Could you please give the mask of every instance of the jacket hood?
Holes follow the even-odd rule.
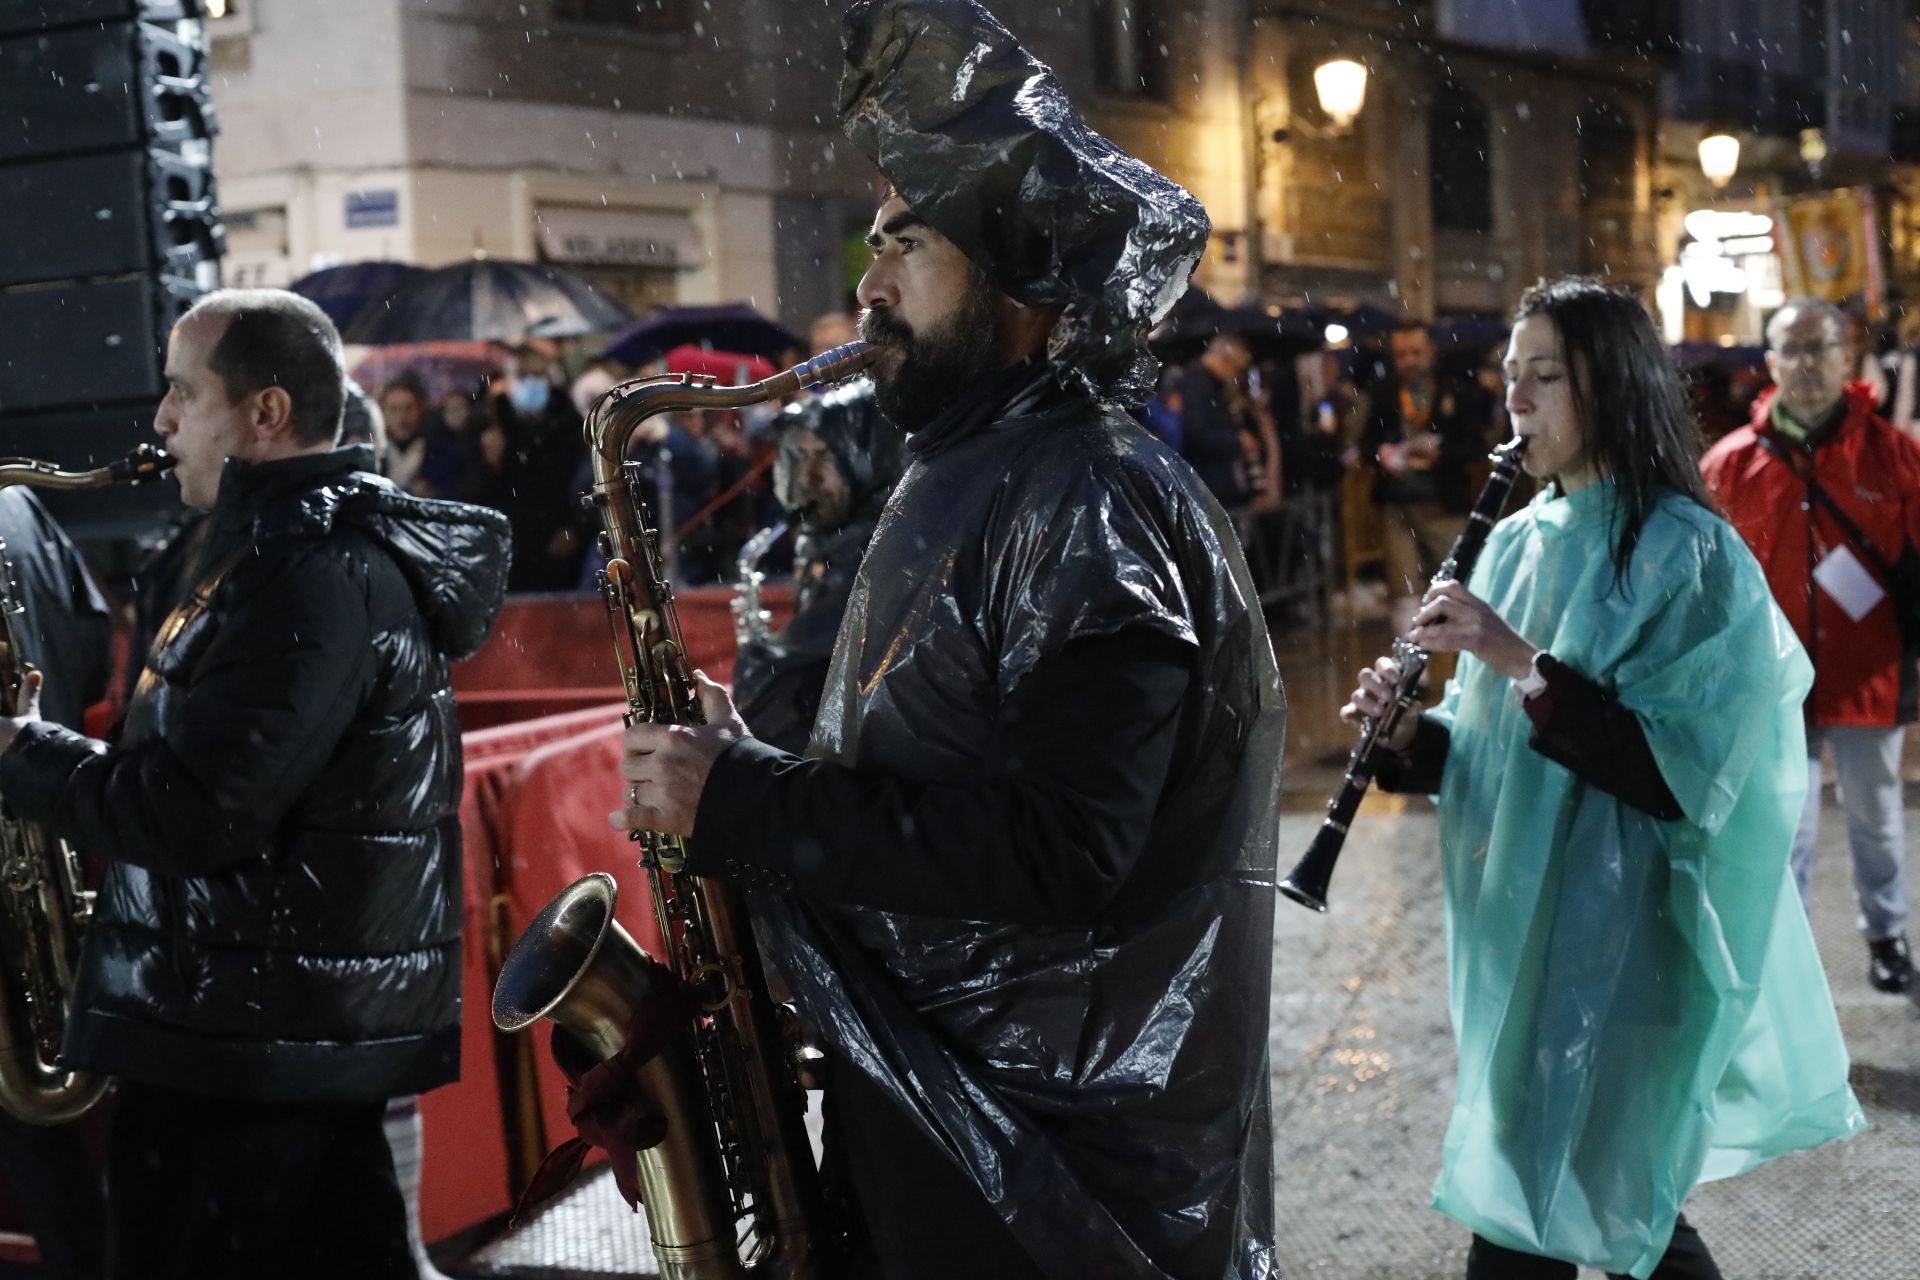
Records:
[[[952,241],[1008,295],[1027,305],[1064,308],[1047,353],[1062,384],[1079,384],[1100,400],[1139,404],[1152,392],[1158,367],[1145,336],[1185,290],[1211,233],[1206,212],[1191,194],[1086,126],[1050,69],[1031,56],[987,10],[971,0],[861,0],[843,19],[846,60],[838,104],[842,128],[918,215]]]
[[[849,522],[875,520],[904,469],[903,433],[878,411],[871,382],[860,380],[787,407],[778,420],[779,430],[805,429],[817,435],[833,456],[849,488]]]
[[[503,513],[476,505],[412,496],[372,472],[374,454],[366,446],[356,446],[262,464],[229,459],[224,469],[216,518],[229,522],[251,516],[251,537],[322,537],[339,525],[359,530],[381,546],[399,567],[427,621],[435,645],[453,661],[470,656],[484,644],[503,602],[511,556],[511,527]]]

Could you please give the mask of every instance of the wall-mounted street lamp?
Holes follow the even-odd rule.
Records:
[[[1335,58],[1315,67],[1313,78],[1317,102],[1329,122],[1325,125],[1316,125],[1303,115],[1296,112],[1290,125],[1274,130],[1270,135],[1271,142],[1284,144],[1296,137],[1325,141],[1341,138],[1349,132],[1363,107],[1369,72],[1361,62],[1349,58]]]
[[[1363,108],[1369,72],[1362,63],[1354,59],[1338,58],[1321,64],[1315,69],[1313,76],[1317,99],[1322,110],[1330,119],[1336,132],[1349,129]]]
[[[1740,148],[1739,140],[1731,134],[1717,133],[1702,137],[1698,147],[1699,160],[1703,173],[1716,188],[1724,188],[1738,171]]]
[[[1798,150],[1801,159],[1808,167],[1812,179],[1817,183],[1821,180],[1822,166],[1830,154],[1830,148],[1822,130],[1818,128],[1808,128],[1799,133]]]

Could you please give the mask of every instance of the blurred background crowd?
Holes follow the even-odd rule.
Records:
[[[1144,427],[1183,455],[1232,515],[1250,551],[1259,589],[1280,623],[1411,602],[1444,557],[1484,476],[1489,450],[1508,435],[1501,368],[1507,326],[1496,316],[1455,317],[1430,327],[1369,308],[1304,312],[1222,306],[1195,288],[1155,334],[1163,369],[1159,391],[1139,413]],[[501,509],[515,526],[514,591],[564,593],[594,590],[596,524],[579,499],[589,483],[581,427],[602,396],[626,379],[686,373],[727,385],[749,384],[856,337],[852,314],[828,311],[799,335],[743,305],[661,308],[616,334],[557,339],[429,341],[359,348],[352,373],[375,412],[358,418],[394,482],[421,496],[453,498]],[[775,484],[782,404],[770,402],[740,410],[682,412],[649,420],[629,448],[637,480],[659,523],[672,577],[688,586],[731,582],[748,539],[786,518]],[[1754,400],[1770,384],[1762,346],[1688,341],[1673,348],[1709,442],[1749,420]],[[1920,324],[1871,324],[1860,307],[1849,309],[1849,366],[1902,431],[1920,430]],[[792,536],[771,539],[759,567],[775,574],[792,566]]]

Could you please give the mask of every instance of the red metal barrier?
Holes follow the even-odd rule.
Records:
[[[596,690],[618,685],[609,625],[599,597],[586,595],[527,595],[508,598],[487,645],[477,655],[453,667],[453,688],[463,699],[472,692],[495,697],[506,691]],[[690,664],[722,683],[729,682],[735,650],[731,604],[734,594],[730,587],[685,588],[675,596]],[[773,616],[772,626],[783,626],[792,613],[793,589],[776,583],[763,588],[763,605]]]
[[[462,1069],[459,1081],[423,1096],[420,1103],[425,1139],[421,1199],[422,1232],[427,1240],[441,1239],[509,1209],[545,1136],[537,1131],[522,1133],[511,1122],[523,1105],[515,1099],[515,1059],[525,1046],[496,1034],[490,1020],[491,992],[500,957],[545,899],[533,900],[514,881],[515,847],[510,810],[531,817],[529,806],[514,799],[526,762],[548,744],[579,737],[583,731],[617,729],[624,703],[602,703],[599,707],[464,733],[465,781],[461,810],[466,880],[462,992]],[[599,780],[618,797],[617,756],[613,778]]]

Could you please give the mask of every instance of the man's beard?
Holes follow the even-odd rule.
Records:
[[[875,401],[884,416],[907,434],[919,430],[999,370],[1000,327],[991,284],[975,272],[961,300],[944,320],[917,333],[887,309],[870,309],[860,317],[860,335],[866,341],[905,352],[894,373],[875,377]]]

